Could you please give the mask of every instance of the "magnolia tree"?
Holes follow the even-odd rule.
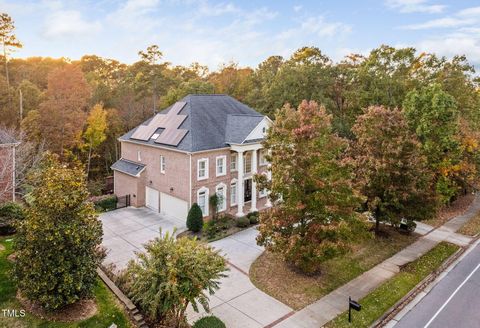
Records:
[[[261,213],[258,242],[268,250],[280,254],[285,260],[305,273],[313,273],[319,270],[319,265],[324,261],[347,249],[348,232],[352,225],[347,223],[354,222],[354,210],[359,204],[359,199],[352,190],[351,169],[342,162],[341,158],[346,146],[346,141],[332,133],[331,116],[326,114],[325,109],[314,102],[302,101],[297,111],[288,104],[278,111],[275,122],[269,131],[264,146],[269,152],[268,159],[271,164],[272,179],[270,183],[262,176],[255,177],[262,188],[269,188],[271,201],[282,200],[270,211]]]
[[[358,117],[352,130],[356,138],[349,151],[350,159],[355,168],[356,182],[360,191],[366,198],[366,205],[376,218],[375,231],[378,235],[380,222],[385,221],[396,224],[402,218],[413,220],[420,220],[428,218],[435,214],[436,200],[432,177],[427,164],[427,160],[421,151],[421,146],[416,137],[409,129],[402,111],[395,109],[391,110],[384,107],[375,106],[368,108],[364,114]]]
[[[26,210],[26,220],[22,222],[18,230],[15,247],[17,258],[15,262],[14,271],[18,287],[23,295],[40,305],[48,310],[54,310],[92,296],[97,277],[96,269],[100,262],[101,256],[97,248],[101,244],[102,232],[102,226],[95,212],[93,204],[87,201],[89,194],[86,187],[84,170],[80,167],[67,167],[59,163],[55,156],[47,155],[40,167],[31,177],[33,189],[30,196],[31,204]]]

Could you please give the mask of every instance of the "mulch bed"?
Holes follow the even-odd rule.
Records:
[[[47,311],[42,307],[38,304],[23,297],[20,292],[17,292],[17,298],[27,312],[36,316],[42,319],[50,321],[63,322],[70,322],[81,321],[93,317],[97,312],[97,306],[94,300],[91,299],[79,301],[54,312]]]
[[[434,227],[438,227],[444,224],[451,219],[464,213],[465,213],[473,201],[476,196],[468,192],[468,194],[461,196],[453,202],[447,206],[441,208],[434,219],[427,220],[422,222],[430,225]]]

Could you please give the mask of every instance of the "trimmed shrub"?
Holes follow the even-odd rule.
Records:
[[[203,224],[203,233],[207,238],[208,239],[212,239],[216,237],[217,233],[221,232],[220,231],[220,227],[212,220],[208,221]]]
[[[251,215],[247,218],[249,218],[250,224],[257,224],[259,223],[259,219],[258,215]]]
[[[94,203],[96,211],[108,211],[115,210],[116,208],[117,202],[118,200],[116,195],[105,195],[101,196],[97,196],[89,199]]]
[[[197,203],[193,203],[193,204],[189,211],[187,216],[187,220],[186,224],[188,229],[193,232],[199,232],[202,228],[204,224],[203,223],[203,214],[200,207],[199,207]]]
[[[224,273],[227,269],[226,260],[211,247],[195,239],[185,238],[177,239],[167,232],[164,236],[157,238],[145,245],[146,252],[138,253],[138,260],[129,262],[127,269],[121,274],[124,287],[134,303],[138,305],[151,321],[160,323],[167,327],[183,327],[186,323],[185,311],[190,303],[197,313],[200,304],[208,312],[208,296],[214,293],[219,288],[220,278],[225,277]]]
[[[212,315],[213,316],[210,316],[204,317],[196,321],[192,327],[193,328],[226,328],[226,325],[218,318]]]
[[[96,268],[100,263],[102,258],[97,249],[101,242],[102,234],[102,224],[98,219],[92,203],[88,201],[88,193],[85,182],[85,174],[82,167],[78,166],[71,168],[59,163],[56,157],[48,154],[41,165],[43,167],[30,178],[33,180],[32,203],[26,210],[26,220],[19,225],[15,243],[16,260],[14,264],[14,275],[19,289],[24,296],[49,311],[58,309],[83,299],[92,297],[97,278]]]
[[[250,224],[250,220],[246,217],[239,217],[238,219],[237,217],[236,223],[237,227],[244,228],[249,226]]]
[[[8,234],[12,234],[16,231],[15,227],[25,218],[25,215],[23,207],[21,204],[14,202],[8,202],[0,205],[0,235]]]

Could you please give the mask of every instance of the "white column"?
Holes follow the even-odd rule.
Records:
[[[266,207],[270,207],[272,206],[271,201],[269,197],[270,195],[270,191],[268,191],[267,196]],[[270,170],[270,164],[269,166],[269,171],[268,169],[267,177],[268,181],[271,181],[271,174],[272,174]]]
[[[243,213],[244,199],[244,178],[243,180],[244,172],[243,151],[238,151],[237,162],[238,179],[237,184],[237,212],[236,216],[239,217],[246,215]]]
[[[256,204],[257,206],[257,191],[256,184],[253,178],[254,176],[257,172],[257,161],[258,163],[257,156],[257,150],[253,150],[252,153],[252,196],[250,212],[254,212],[258,210]]]

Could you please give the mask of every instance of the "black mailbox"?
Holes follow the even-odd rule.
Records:
[[[349,306],[353,309],[357,311],[360,311],[361,309],[361,305],[357,302],[353,300],[350,300],[349,302]]]
[[[359,311],[361,310],[361,306],[358,302],[351,299],[351,297],[349,297],[349,312],[348,319],[350,323],[351,321],[351,309],[353,309],[357,311]]]

